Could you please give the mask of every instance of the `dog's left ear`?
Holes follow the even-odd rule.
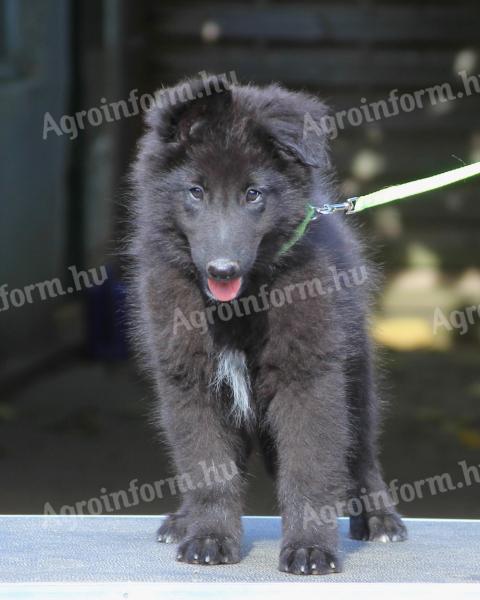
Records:
[[[147,125],[156,132],[162,142],[168,144],[181,144],[185,142],[191,142],[202,138],[202,134],[206,128],[218,119],[220,114],[226,111],[231,104],[232,98],[229,82],[223,78],[218,78],[212,75],[205,78],[188,79],[171,88],[160,90],[155,94],[160,98],[159,106],[154,106],[147,114],[145,118]]]
[[[330,166],[328,137],[325,126],[325,120],[328,116],[328,108],[317,98],[301,93],[290,92],[278,86],[271,86],[269,91],[270,100],[265,103],[262,111],[271,140],[279,153],[284,159],[297,161],[304,165],[318,168]]]

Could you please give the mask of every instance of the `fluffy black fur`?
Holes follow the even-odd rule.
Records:
[[[321,518],[323,506],[335,506],[339,499],[385,491],[376,448],[378,411],[367,326],[372,271],[363,258],[358,242],[342,217],[327,216],[311,224],[305,236],[283,256],[277,253],[304,217],[306,202],[322,203],[337,198],[324,137],[312,133],[304,137],[304,119],[307,112],[318,124],[327,111],[319,99],[272,85],[265,87],[223,85],[221,92],[151,109],[132,171],[132,299],[135,312],[134,338],[143,362],[155,382],[158,398],[158,422],[168,441],[178,474],[188,474],[193,484],[185,492],[178,512],[169,516],[160,529],[159,541],[179,541],[178,560],[207,565],[240,561],[241,522],[245,464],[254,438],[259,439],[270,470],[276,478],[283,530],[279,569],[296,574],[321,574],[341,571],[336,527]],[[225,256],[238,262],[243,280],[241,296],[258,295],[262,285],[282,289],[318,278],[331,292],[302,299],[296,291],[291,303],[224,322],[215,314],[206,334],[198,328],[174,327],[176,308],[187,316],[206,309],[213,303],[207,292],[207,262]],[[251,386],[249,419],[232,418],[232,393],[227,385],[214,386],[218,355],[226,348],[241,351],[246,358]],[[405,540],[406,530],[392,505],[373,509],[364,502],[361,513],[351,517],[351,536],[364,540]],[[369,281],[335,290],[333,268],[338,272],[368,268]],[[238,465],[238,474],[229,478],[215,477],[206,486],[203,460],[208,465]],[[261,202],[246,203],[245,192],[251,187],[261,191]],[[188,189],[200,185],[206,191],[203,201],[193,199]],[[187,81],[192,90],[204,90],[204,81]]]

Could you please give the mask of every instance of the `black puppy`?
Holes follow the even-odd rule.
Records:
[[[303,126],[307,117],[318,125],[327,114],[324,105],[314,97],[288,91],[276,85],[260,88],[210,80],[191,80],[162,92],[161,101],[148,112],[147,125],[132,172],[132,301],[134,309],[134,339],[146,367],[154,379],[158,396],[158,424],[166,435],[180,481],[186,482],[181,507],[162,524],[158,541],[179,541],[178,560],[201,564],[232,563],[240,560],[242,502],[245,466],[253,439],[258,439],[277,483],[283,530],[279,569],[298,574],[320,574],[340,571],[336,522],[325,517],[343,500],[351,515],[351,534],[355,539],[393,541],[406,539],[406,530],[389,499],[378,463],[376,446],[378,410],[366,322],[373,274],[343,217],[325,216],[310,224],[302,237],[299,231],[309,203],[318,204],[337,199],[324,136]]]

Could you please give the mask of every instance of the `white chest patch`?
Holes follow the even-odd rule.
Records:
[[[218,392],[223,384],[228,385],[232,393],[233,399],[233,404],[231,413],[233,418],[237,424],[248,421],[251,416],[252,411],[250,403],[251,387],[245,353],[237,350],[224,349],[219,354],[217,360],[217,368],[214,380],[212,383],[214,387]]]

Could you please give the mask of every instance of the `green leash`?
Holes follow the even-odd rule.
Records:
[[[280,249],[278,256],[283,255],[303,237],[310,223],[316,220],[322,215],[327,215],[341,210],[347,214],[357,213],[366,209],[410,197],[450,185],[480,174],[480,162],[471,164],[440,174],[403,184],[392,186],[364,196],[350,198],[340,203],[327,203],[320,207],[316,207],[308,204],[306,208],[306,215],[304,219],[296,228],[293,235]]]

